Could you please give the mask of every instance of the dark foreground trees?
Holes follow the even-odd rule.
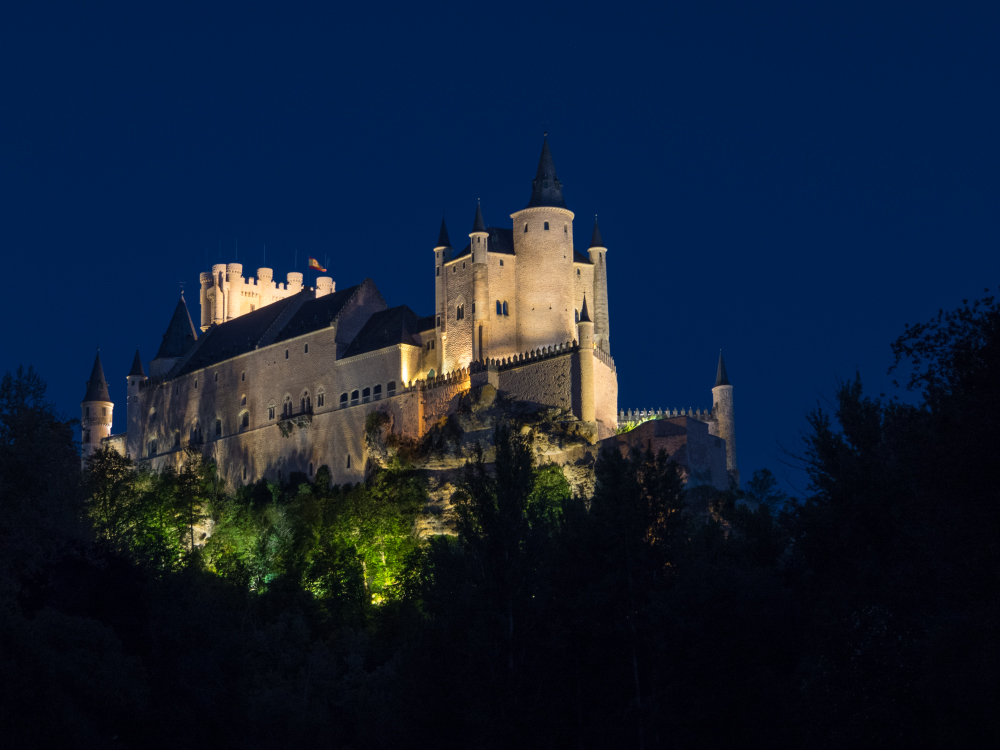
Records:
[[[311,484],[303,476],[226,491],[197,453],[177,472],[147,473],[111,452],[98,452],[81,476],[70,424],[44,403],[44,385],[31,370],[4,377],[0,392],[0,728],[11,747],[390,747],[955,747],[993,747],[1000,738],[997,715],[998,525],[1000,510],[993,460],[1000,417],[1000,312],[991,298],[907,331],[896,343],[897,367],[914,366],[910,384],[922,394],[918,406],[867,396],[858,378],[838,388],[832,409],[811,414],[801,459],[810,476],[810,496],[801,502],[785,497],[768,471],[755,473],[742,492],[717,493],[689,504],[674,467],[662,454],[601,455],[593,498],[573,498],[559,468],[533,466],[530,441],[518,431],[498,428],[495,465],[471,460],[460,483],[458,536],[419,543],[410,532],[426,497],[421,479],[401,463],[371,474],[362,485],[331,488],[324,469]],[[204,513],[215,526],[206,546],[192,549],[204,527]]]

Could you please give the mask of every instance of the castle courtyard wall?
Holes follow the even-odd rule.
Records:
[[[609,446],[617,444],[624,454],[634,448],[644,451],[649,448],[657,455],[661,449],[681,466],[687,487],[710,486],[720,490],[729,489],[729,478],[726,466],[726,454],[725,441],[709,434],[709,424],[687,416],[664,419],[656,419],[645,422],[629,432],[604,441]]]
[[[573,410],[573,356],[572,351],[555,356],[511,366],[501,370],[498,375],[499,390],[510,398],[539,406],[545,406]]]
[[[618,398],[618,386],[616,372],[608,357],[595,349],[594,356],[594,374],[595,416],[598,426],[598,439],[604,439],[615,435],[617,428]]]

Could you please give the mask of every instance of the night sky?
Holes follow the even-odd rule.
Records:
[[[890,343],[904,328],[1000,283],[1000,3],[872,3],[857,3],[484,3],[338,4],[298,7],[283,3],[198,4],[6,3],[0,15],[0,238],[5,277],[0,372],[30,363],[40,371],[58,408],[75,417],[98,345],[118,405],[137,344],[146,363],[154,356],[184,281],[192,316],[198,321],[198,274],[220,260],[241,262],[248,277],[265,261],[279,279],[312,256],[327,257],[338,289],[372,277],[390,305],[406,304],[423,316],[433,310],[433,247],[443,211],[455,245],[464,246],[479,198],[488,224],[511,227],[509,215],[526,205],[545,130],[575,225],[577,249],[586,249],[596,212],[608,250],[611,346],[618,368],[620,407],[708,408],[720,347],[734,385],[741,473],[768,466],[802,492],[803,475],[782,467],[780,444],[794,448],[808,411],[857,369],[872,392],[890,392]],[[123,429],[125,409],[117,409],[115,431]]]

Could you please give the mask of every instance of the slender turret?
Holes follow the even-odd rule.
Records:
[[[720,349],[715,386],[713,388],[713,414],[717,425],[716,434],[726,441],[727,463],[727,469],[730,476],[739,488],[740,480],[737,464],[737,457],[735,431],[733,393],[733,386],[729,381],[723,357]]]
[[[490,325],[488,271],[488,232],[482,215],[481,206],[477,204],[473,228],[470,234],[470,250],[473,266],[473,303],[471,311],[465,311],[467,315],[471,313],[473,320],[473,360],[481,361],[486,359],[489,346],[489,331]]]
[[[433,249],[435,270],[435,349],[436,353],[433,366],[437,371],[441,371],[441,363],[445,350],[446,333],[447,277],[444,264],[451,260],[453,249],[448,233],[444,216],[442,217],[437,243]]]
[[[594,371],[594,324],[590,317],[587,304],[586,295],[584,295],[578,326],[580,337],[578,354],[580,366],[580,420],[590,422],[595,421],[596,413]]]
[[[589,252],[589,257],[594,266],[594,289],[593,293],[594,309],[594,333],[595,345],[601,350],[610,354],[610,332],[608,302],[607,273],[606,259],[607,249],[604,243],[596,217]]]
[[[81,403],[81,457],[83,461],[101,446],[101,440],[111,434],[113,405],[98,351],[88,382],[84,398]]]

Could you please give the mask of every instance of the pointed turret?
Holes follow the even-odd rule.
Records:
[[[134,377],[145,378],[146,376],[142,363],[138,346],[137,348],[132,365],[127,377],[130,378]]]
[[[586,298],[586,294],[584,294],[581,312],[580,313],[579,323],[590,323],[592,322],[588,312],[587,302]]]
[[[477,203],[477,206],[472,233],[485,233],[487,232],[481,209],[481,205]]]
[[[156,355],[150,364],[151,371],[150,376],[155,378],[163,376],[169,372],[176,362],[180,360],[197,339],[197,335],[182,293],[181,295]]]
[[[437,250],[452,247],[448,233],[444,217],[443,216],[439,232],[439,236],[435,248]]]
[[[535,178],[532,182],[532,192],[527,208],[542,207],[553,207],[567,209],[562,191],[562,185],[558,178],[547,140],[547,133],[544,133],[543,146]]]
[[[717,374],[715,386],[730,386],[731,384],[728,379],[725,365],[721,349],[717,369]]]
[[[99,351],[96,356],[91,375],[87,383],[87,388],[83,402],[89,402],[93,401],[100,402],[110,402],[110,396],[99,353]]]
[[[596,215],[595,217],[595,222],[590,245],[589,248],[605,248]]]

